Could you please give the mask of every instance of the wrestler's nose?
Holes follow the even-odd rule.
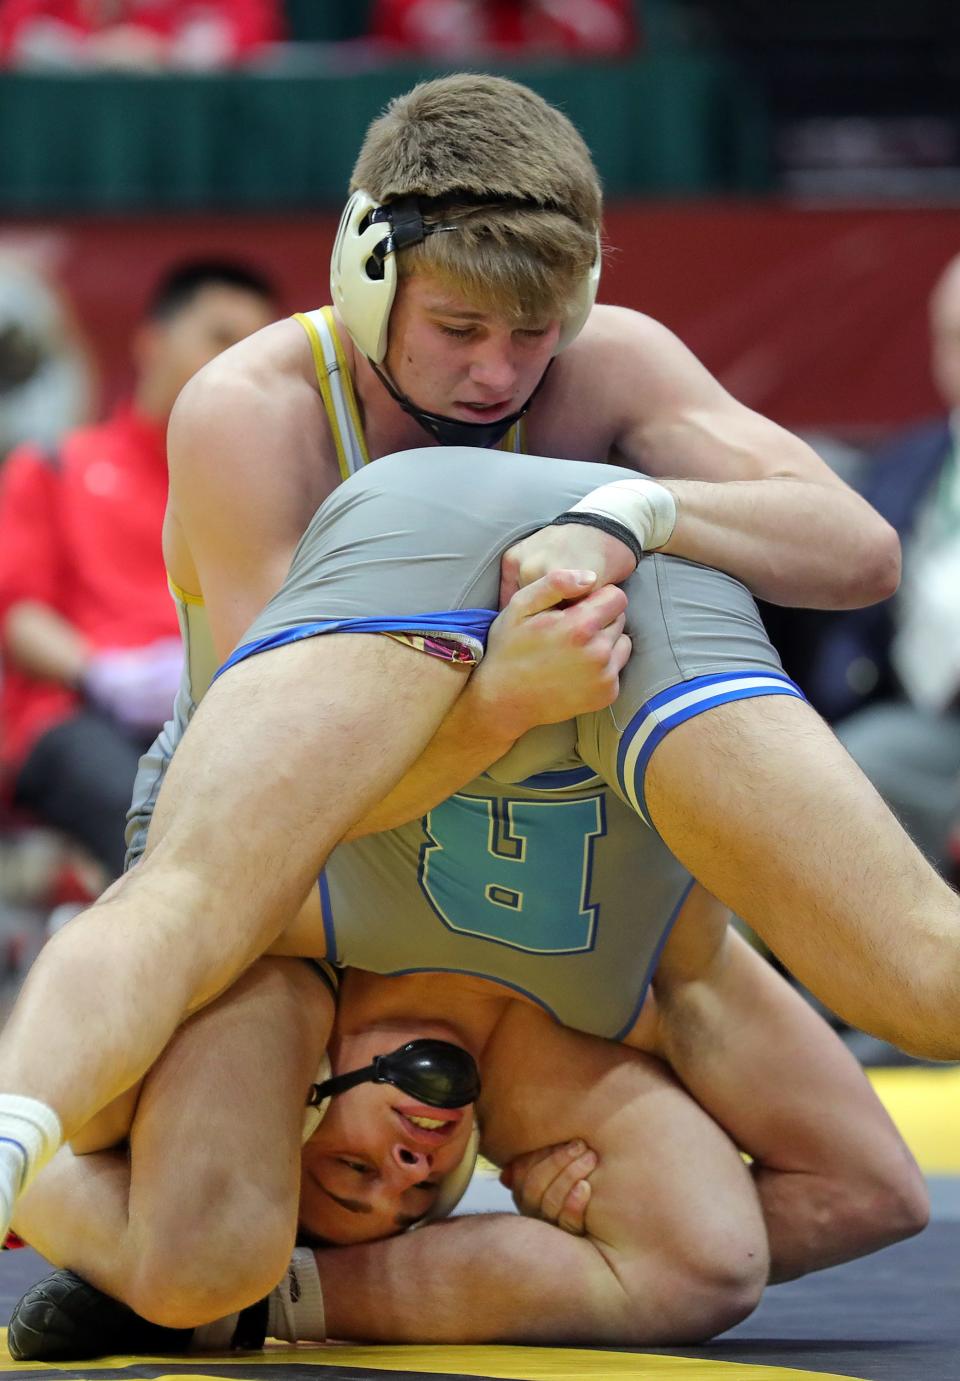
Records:
[[[402,1142],[398,1142],[393,1145],[391,1158],[403,1179],[411,1184],[417,1183],[430,1173],[432,1166],[432,1156],[428,1153],[410,1147]]]
[[[499,398],[509,396],[516,381],[517,373],[509,344],[491,340],[480,345],[471,363],[470,374],[471,380]]]

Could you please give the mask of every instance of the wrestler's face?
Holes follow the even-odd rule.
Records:
[[[419,273],[400,281],[391,313],[386,368],[397,387],[421,409],[469,423],[491,423],[521,408],[536,388],[551,359],[559,334],[560,320],[509,322],[481,309],[431,275]]]
[[[424,1105],[392,1085],[365,1083],[334,1097],[318,1129],[303,1150],[299,1225],[310,1236],[339,1244],[386,1238],[406,1229],[429,1212],[436,1200],[440,1182],[462,1162],[475,1120],[472,1106],[447,1111]],[[365,1066],[377,1055],[395,1047],[395,1041],[372,1038],[363,1051],[353,1043],[348,1061],[336,1061],[336,1072]]]

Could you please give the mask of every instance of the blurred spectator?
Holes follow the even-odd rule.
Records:
[[[406,50],[451,59],[487,53],[553,53],[604,56],[624,54],[633,46],[636,37],[633,16],[634,0],[376,0],[371,21],[371,36]]]
[[[223,349],[268,323],[275,314],[272,290],[259,276],[235,264],[209,261],[181,266],[162,282],[132,343],[136,380],[133,396],[108,421],[72,432],[55,452],[28,445],[10,455],[0,479],[0,631],[5,659],[1,704],[5,780],[14,802],[84,846],[111,878],[122,870],[124,821],[139,755],[171,711],[182,660],[176,613],[168,592],[160,541],[167,487],[165,424],[179,391],[194,372]]]
[[[960,405],[960,255],[949,263],[932,291],[929,314],[933,377],[946,406],[945,414],[898,434],[877,453],[866,471],[862,492],[900,533],[904,553],[903,580],[897,596],[881,605],[832,616],[820,637],[803,687],[816,705],[833,723],[839,737],[896,812],[920,847],[940,870],[950,870],[950,830],[960,819]]]
[[[212,69],[241,64],[284,35],[280,0],[0,0],[0,62],[16,67],[124,68],[145,70],[169,68]]]
[[[87,420],[92,414],[93,372],[85,346],[68,305],[39,266],[32,263],[26,254],[0,250],[0,461],[15,445],[32,440],[43,446],[54,446],[66,430]]]

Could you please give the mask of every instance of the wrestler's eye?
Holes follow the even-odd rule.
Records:
[[[339,1156],[338,1161],[342,1164],[356,1173],[362,1175],[370,1174],[371,1167],[362,1162]]]

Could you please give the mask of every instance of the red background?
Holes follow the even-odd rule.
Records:
[[[807,210],[770,204],[611,206],[605,229],[610,247],[600,297],[650,312],[675,330],[739,398],[791,428],[822,428],[860,440],[938,408],[928,374],[926,299],[940,268],[960,247],[960,210]],[[246,215],[5,223],[0,236],[54,238],[59,271],[100,358],[108,403],[127,382],[126,342],[156,274],[180,258],[216,253],[242,257],[274,276],[286,310],[305,309],[327,301],[327,264],[337,218],[331,213],[296,219]]]

